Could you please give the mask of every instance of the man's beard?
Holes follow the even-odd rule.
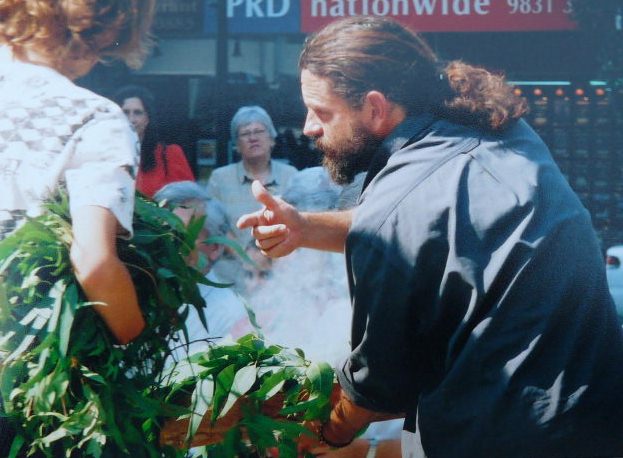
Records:
[[[353,134],[351,138],[344,139],[333,144],[326,144],[322,139],[316,140],[316,145],[323,154],[323,165],[329,173],[333,181],[340,185],[352,183],[356,175],[361,172],[367,171],[375,153],[382,141],[360,126],[358,126],[353,129]]]

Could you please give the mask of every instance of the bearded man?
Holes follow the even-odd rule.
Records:
[[[358,205],[352,212],[302,213],[253,183],[253,193],[266,208],[238,220],[239,227],[251,227],[258,246],[269,256],[282,256],[300,246],[345,251],[353,309],[352,352],[336,370],[342,393],[327,423],[317,426],[321,445],[344,447],[369,421],[405,414],[405,430],[415,431],[416,416],[424,452],[431,457],[562,457],[623,456],[623,335],[606,285],[604,264],[589,216],[561,174],[544,143],[521,117],[526,111],[525,101],[515,96],[502,77],[458,61],[442,64],[419,36],[388,19],[356,17],[333,23],[306,41],[300,60],[302,95],[308,111],[304,131],[325,152],[325,164],[336,181],[348,181],[361,170],[368,171]],[[413,437],[404,434],[403,456],[409,456]]]

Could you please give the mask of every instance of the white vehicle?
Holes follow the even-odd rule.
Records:
[[[607,279],[610,292],[614,300],[619,317],[623,320],[623,245],[617,245],[607,249],[606,256],[606,267]]]

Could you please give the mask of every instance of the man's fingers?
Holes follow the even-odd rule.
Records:
[[[273,258],[280,258],[288,255],[292,253],[293,249],[289,244],[285,243],[277,243],[272,248],[266,249],[261,250],[262,254],[268,257]]]
[[[267,255],[272,257],[272,254],[270,252],[272,249],[280,244],[286,239],[283,235],[279,237],[274,237],[266,239],[260,240],[256,240],[255,245]]]
[[[278,224],[270,226],[265,226],[261,225],[253,227],[253,231],[252,233],[253,237],[260,241],[262,240],[280,236],[287,234],[287,229],[286,225],[282,224]]]
[[[277,206],[277,202],[276,200],[261,183],[259,180],[253,180],[251,188],[253,194],[256,200],[268,208],[273,208]]]
[[[252,184],[253,193],[256,200],[264,205],[262,209],[252,213],[246,214],[241,216],[236,223],[237,229],[243,229],[263,225],[269,225],[275,216],[275,212],[271,209],[275,209],[279,204],[276,198],[269,193],[259,181],[255,180]]]
[[[263,216],[264,210],[260,210],[253,213],[245,214],[240,217],[236,223],[237,228],[240,229],[251,228],[257,226],[261,224],[260,220]]]
[[[252,235],[256,240],[255,244],[265,256],[272,257],[281,257],[280,250],[272,251],[272,249],[282,244],[287,239],[288,233],[287,226],[281,224],[270,226],[253,226]]]

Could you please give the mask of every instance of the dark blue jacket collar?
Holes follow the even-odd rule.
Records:
[[[408,143],[415,141],[423,136],[431,125],[435,122],[436,118],[431,113],[425,113],[417,116],[405,118],[390,134],[383,142],[373,157],[363,184],[362,193],[370,182],[385,166],[391,155],[402,148]]]

